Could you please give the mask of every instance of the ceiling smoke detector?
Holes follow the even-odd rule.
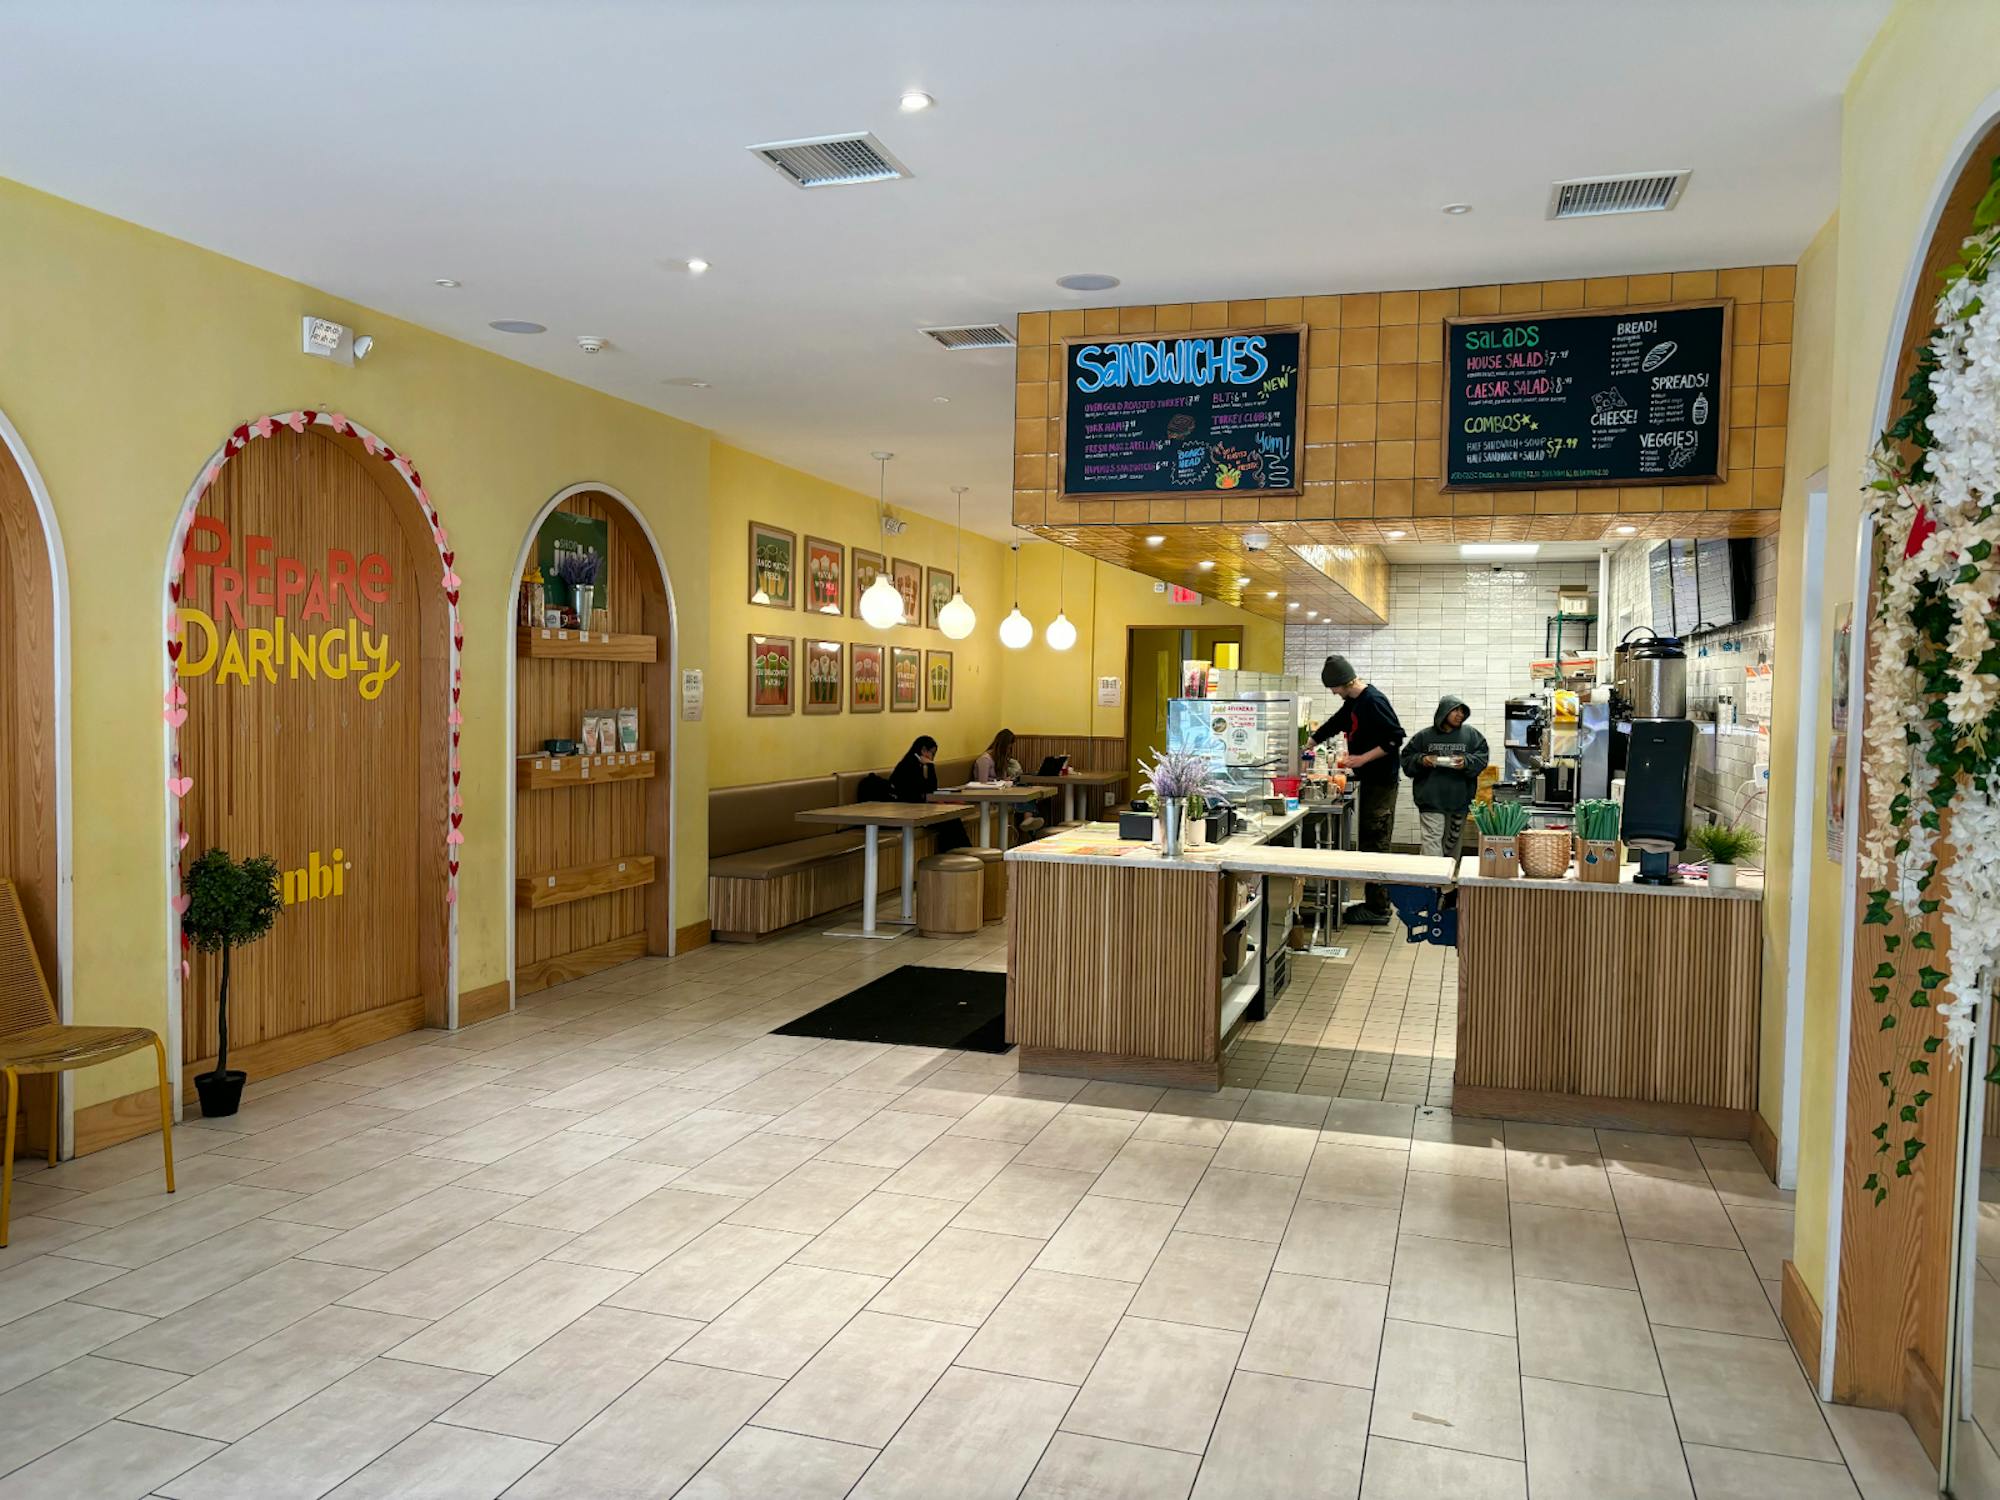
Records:
[[[1677,205],[1691,174],[1689,170],[1624,174],[1553,182],[1545,216],[1552,220],[1620,214],[1670,211]]]
[[[924,327],[920,331],[948,350],[970,350],[1012,347],[1016,340],[1004,327],[997,324]]]
[[[911,177],[911,171],[891,155],[871,132],[850,133],[754,145],[747,148],[796,186],[804,189],[887,181]]]
[[[579,335],[576,339],[579,349],[586,354],[596,354],[602,352],[608,345],[608,340],[601,336],[589,335]]]

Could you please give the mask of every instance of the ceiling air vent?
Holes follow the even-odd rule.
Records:
[[[993,324],[949,327],[929,327],[919,330],[948,350],[986,349],[1010,347],[1015,343],[1013,336],[1003,327]]]
[[[913,175],[870,133],[860,132],[751,146],[750,150],[801,189],[895,180]]]
[[[1551,220],[1619,214],[1666,211],[1675,207],[1684,191],[1690,172],[1684,171],[1631,174],[1565,181],[1552,184],[1547,215]]]

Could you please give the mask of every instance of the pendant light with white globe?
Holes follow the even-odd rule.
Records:
[[[962,590],[962,517],[963,495],[969,487],[955,484],[952,489],[957,499],[957,518],[955,530],[955,560],[954,573],[955,591],[952,597],[938,612],[937,627],[948,639],[962,640],[971,634],[977,623],[976,614],[964,597]]]
[[[1013,607],[1011,612],[1002,622],[999,628],[999,634],[1002,644],[1011,649],[1023,649],[1033,640],[1034,632],[1031,622],[1021,612],[1018,602],[1019,568],[1019,542],[1017,538],[1012,545],[1015,581]]]
[[[904,605],[902,596],[887,572],[880,572],[862,595],[859,602],[860,613],[865,623],[877,629],[885,629],[903,623]],[[892,452],[876,450],[870,454],[878,463],[878,524],[886,513],[886,463],[895,456]]]
[[[1064,609],[1066,589],[1066,550],[1058,544],[1059,582],[1059,611],[1045,631],[1044,639],[1049,647],[1057,651],[1066,651],[1073,646],[1077,638],[1077,632],[1073,623],[1068,620]]]

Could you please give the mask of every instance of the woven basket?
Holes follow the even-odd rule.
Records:
[[[1564,876],[1569,867],[1573,836],[1568,829],[1527,829],[1516,836],[1522,874],[1533,879],[1556,879]]]

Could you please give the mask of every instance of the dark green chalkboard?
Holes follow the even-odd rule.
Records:
[[[1609,311],[1447,319],[1445,333],[1444,489],[1449,490],[1547,489],[1611,485],[1650,486],[1718,483],[1724,476],[1727,452],[1729,351],[1732,304],[1725,299]]]
[[[1206,493],[1298,494],[1306,329],[1297,326],[1113,338],[1072,338],[1064,344],[1062,493],[1069,496],[1179,498]]]

